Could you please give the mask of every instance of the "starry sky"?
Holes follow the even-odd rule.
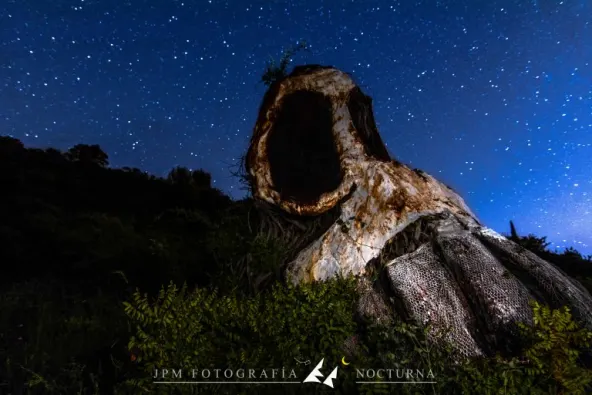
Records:
[[[2,0],[0,10],[0,133],[21,139],[27,146],[66,149],[78,143],[100,144],[109,155],[112,167],[133,166],[164,177],[175,165],[204,169],[211,173],[217,187],[237,199],[245,194],[230,173],[247,147],[265,86],[259,82],[267,60],[304,39],[310,50],[295,55],[294,64],[314,63],[334,66],[351,73],[365,92],[373,97],[377,125],[394,158],[430,173],[457,190],[484,223],[499,232],[509,232],[508,220],[513,219],[520,234],[546,235],[554,248],[574,247],[584,254],[592,254],[592,0],[426,0],[422,1],[344,0],[225,0]]]

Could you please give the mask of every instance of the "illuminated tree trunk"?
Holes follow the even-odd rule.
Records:
[[[253,194],[270,218],[269,223],[291,240],[295,253],[285,269],[291,282],[326,280],[340,274],[359,274],[363,297],[360,302],[360,313],[388,320],[393,313],[432,327],[431,337],[443,329],[449,331],[445,338],[464,356],[480,355],[500,348],[499,340],[515,332],[515,322],[532,322],[529,300],[534,298],[555,306],[567,304],[585,325],[592,327],[592,297],[580,284],[549,263],[481,224],[457,193],[428,174],[408,167],[390,157],[375,125],[371,99],[359,89],[349,75],[331,67],[305,66],[296,68],[288,77],[274,83],[265,95],[245,162]]]

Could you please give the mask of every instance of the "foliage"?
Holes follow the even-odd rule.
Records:
[[[0,296],[0,376],[5,382],[0,381],[0,392],[5,393],[5,387],[9,384],[8,393],[42,393],[64,394],[69,393],[99,393],[112,382],[117,381],[122,365],[113,358],[125,358],[125,348],[116,346],[123,344],[129,336],[125,315],[119,307],[115,295],[99,293],[89,294],[83,297],[56,280],[31,280],[5,289]]]
[[[0,136],[0,153],[6,155],[13,155],[25,151],[24,145],[21,141],[15,138],[8,136]]]
[[[82,164],[95,164],[101,167],[106,167],[108,164],[108,155],[101,149],[99,145],[93,145],[77,144],[66,152],[64,156],[69,160],[74,162],[78,162]]]
[[[283,240],[260,234],[252,200],[233,201],[211,186],[211,176],[201,170],[173,169],[167,178],[154,177],[138,169],[108,169],[107,155],[89,145],[65,151],[25,148],[18,139],[0,135],[0,172],[3,182],[0,197],[0,259],[4,269],[0,289],[0,393],[27,394],[55,394],[136,393],[146,380],[146,369],[158,363],[241,365],[253,364],[295,367],[301,380],[313,366],[298,364],[293,358],[317,361],[325,357],[324,374],[330,366],[341,366],[335,390],[315,383],[281,388],[280,392],[389,393],[393,386],[360,386],[341,378],[356,366],[401,366],[407,363],[422,368],[433,368],[438,382],[433,385],[396,387],[403,393],[469,393],[472,385],[486,393],[500,393],[504,382],[506,393],[577,392],[591,381],[577,352],[589,343],[589,333],[575,328],[567,310],[551,311],[535,304],[534,332],[525,332],[528,343],[522,355],[530,361],[489,358],[461,365],[450,364],[448,351],[433,348],[425,339],[426,329],[405,322],[386,328],[352,320],[356,295],[350,279],[297,287],[283,285],[282,273],[288,250]],[[521,237],[517,241],[592,288],[592,260],[569,248],[562,253],[546,251],[545,239],[533,236],[531,245]],[[238,393],[243,387],[200,388],[193,386],[168,386],[160,391],[204,391],[208,393]],[[350,368],[339,365],[344,339],[357,339]],[[246,391],[278,393],[278,386],[244,387]]]
[[[533,252],[538,253],[542,253],[547,250],[550,243],[546,241],[546,237],[538,237],[534,235],[530,234],[526,236],[519,236],[514,223],[510,220],[510,234],[509,239],[517,243],[523,247]]]
[[[342,279],[335,281],[303,285],[298,287],[276,284],[270,291],[245,299],[234,296],[219,295],[215,290],[197,289],[189,293],[185,285],[180,289],[172,284],[162,290],[153,302],[139,292],[134,293],[130,302],[124,302],[125,310],[137,329],[129,344],[130,349],[135,350],[142,375],[127,382],[134,388],[152,391],[150,372],[163,367],[173,367],[187,371],[196,368],[222,368],[237,369],[243,367],[286,367],[294,364],[294,358],[303,355],[314,361],[324,358],[331,361],[340,361],[341,355],[340,345],[354,333],[355,327],[352,314],[355,298],[355,282],[351,279]],[[205,393],[210,393],[213,388],[207,388]],[[266,389],[256,389],[259,393]]]
[[[527,341],[522,357],[515,357],[507,361],[498,356],[493,358],[467,362],[462,365],[451,385],[463,387],[463,393],[469,392],[472,387],[480,393],[491,394],[505,393],[526,394],[585,394],[592,390],[592,370],[582,366],[582,350],[589,351],[592,340],[592,331],[578,328],[567,308],[552,310],[533,301],[533,326],[519,324],[522,335]]]
[[[540,257],[556,265],[570,276],[580,281],[588,291],[592,293],[592,256],[585,257],[572,247],[566,248],[563,252],[551,251],[547,247],[551,244],[546,241],[547,237],[540,237],[530,234],[526,236],[520,236],[517,232],[513,222],[510,222],[511,232],[508,238],[528,250],[534,253]]]
[[[589,349],[592,344],[592,332],[585,329],[580,329],[572,318],[569,309],[565,306],[561,309],[551,311],[549,307],[533,303],[534,313],[534,332],[522,324],[524,335],[531,341],[531,345],[526,350],[524,355],[530,363],[526,370],[528,374],[539,375],[547,379],[549,387],[559,386],[564,391],[571,394],[584,393],[583,388],[589,387],[592,382],[592,371],[578,366],[578,361],[581,353],[579,349]]]
[[[196,170],[192,171],[186,168],[178,166],[169,172],[167,179],[170,183],[180,185],[191,187],[202,188],[211,188],[211,175],[207,173],[202,170]]]
[[[262,76],[261,81],[264,85],[269,86],[275,82],[280,80],[284,78],[288,75],[288,67],[291,61],[293,56],[298,52],[302,50],[306,50],[308,47],[305,41],[301,41],[301,42],[285,51],[277,64],[273,58],[267,62],[266,67]]]
[[[201,171],[190,171],[192,182],[183,188],[135,169],[109,169],[97,163],[82,163],[55,149],[25,149],[20,141],[4,136],[0,140],[0,173],[3,180],[3,192],[0,196],[0,236],[3,246],[0,250],[0,262],[5,263],[0,281],[0,392],[23,393],[32,384],[30,392],[77,393],[79,385],[94,391],[94,385],[100,383],[100,393],[109,393],[112,386],[121,379],[118,359],[129,363],[126,346],[128,331],[125,315],[119,303],[136,285],[153,294],[167,281],[187,282],[193,286],[209,284],[211,275],[221,270],[213,265],[212,247],[205,245],[206,235],[232,201],[210,186],[210,175]]]
[[[130,302],[125,302],[125,310],[137,327],[128,347],[135,350],[141,374],[125,383],[138,391],[166,391],[166,386],[154,386],[150,375],[156,369],[173,366],[186,372],[197,367],[201,369],[236,369],[247,367],[284,367],[301,355],[314,362],[322,358],[338,363],[344,351],[343,343],[354,335],[358,339],[357,352],[350,357],[354,368],[388,368],[400,371],[420,370],[424,376],[430,376],[433,383],[419,386],[401,385],[397,393],[429,393],[538,394],[557,393],[582,394],[591,389],[592,371],[582,367],[579,359],[582,349],[589,349],[592,339],[592,332],[578,328],[567,309],[553,310],[533,302],[534,326],[520,325],[526,343],[523,357],[505,359],[499,356],[454,363],[449,350],[435,347],[427,340],[428,328],[400,322],[388,327],[364,322],[356,324],[352,319],[356,298],[355,282],[350,279],[340,279],[319,284],[290,287],[274,286],[271,292],[246,299],[221,295],[200,288],[188,294],[186,287],[179,290],[172,284],[153,301],[136,291]],[[389,393],[390,385],[356,386],[354,382],[355,373],[342,366],[343,372],[336,380],[336,393]],[[204,385],[204,393],[224,393],[225,387]],[[267,393],[267,387],[241,390],[245,393]],[[200,393],[193,388],[180,386],[179,393]],[[322,391],[323,387],[309,389]],[[312,367],[301,373],[307,374]]]
[[[246,296],[255,294],[265,289],[269,285],[282,279],[281,267],[285,260],[285,252],[284,243],[280,240],[258,234],[252,238],[246,229],[241,229],[244,224],[244,219],[229,215],[213,229],[207,243],[215,260],[218,271],[212,274],[211,281],[222,291],[226,293],[236,293]]]

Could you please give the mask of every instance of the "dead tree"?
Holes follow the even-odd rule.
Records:
[[[592,298],[585,288],[551,264],[483,225],[455,191],[421,170],[415,170],[391,158],[375,125],[371,98],[363,93],[348,74],[331,67],[311,65],[298,67],[288,76],[272,84],[264,97],[245,161],[245,167],[254,197],[268,217],[270,226],[291,240],[294,253],[287,264],[286,275],[293,282],[308,282],[328,279],[338,275],[353,274],[359,276],[362,289],[359,312],[386,320],[394,313],[421,324],[429,324],[434,335],[444,328],[449,343],[462,355],[474,356],[499,350],[509,336],[516,333],[516,322],[532,322],[530,299],[542,301],[554,307],[569,305],[577,318],[592,329]]]

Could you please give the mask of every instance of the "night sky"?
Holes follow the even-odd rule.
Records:
[[[481,0],[382,1],[176,0],[2,0],[0,8],[0,133],[21,139],[27,146],[66,149],[78,143],[100,144],[109,155],[112,167],[133,166],[163,177],[175,165],[204,169],[212,174],[216,187],[236,198],[244,196],[231,172],[247,146],[265,87],[259,81],[267,60],[304,39],[311,51],[296,54],[294,64],[314,63],[332,65],[352,74],[364,91],[373,97],[377,125],[394,158],[426,171],[458,190],[483,223],[500,232],[509,232],[508,220],[513,219],[519,232],[547,236],[556,248],[570,246],[592,255],[592,0],[489,1]]]

